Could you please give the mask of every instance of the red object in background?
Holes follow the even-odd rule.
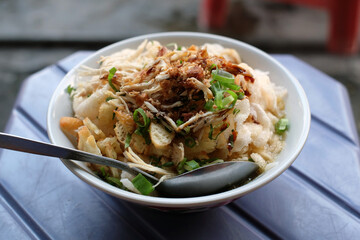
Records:
[[[228,14],[228,0],[202,0],[200,7],[199,19],[199,23],[201,27],[206,28],[219,28],[223,27],[226,23],[227,18]]]
[[[358,50],[358,38],[360,14],[360,0],[272,0],[274,1],[292,4],[298,4],[322,8],[327,10],[330,16],[330,27],[327,47],[330,52],[345,54],[355,54]],[[199,22],[202,27],[209,28],[219,28],[225,25],[227,19],[228,9],[228,0],[202,0],[200,8]]]

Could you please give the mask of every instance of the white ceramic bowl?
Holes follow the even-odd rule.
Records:
[[[274,167],[247,184],[238,188],[221,193],[201,197],[183,198],[169,198],[145,196],[122,190],[104,182],[90,172],[83,163],[74,161],[62,160],[65,165],[76,175],[84,181],[93,186],[116,197],[132,202],[153,207],[167,209],[200,209],[222,205],[232,201],[268,183],[277,177],[289,167],[297,157],[304,145],[310,128],[310,111],[306,95],[303,89],[295,77],[283,66],[273,58],[264,52],[254,47],[240,41],[220,36],[210,34],[187,32],[168,32],[139,36],[115,43],[96,52],[81,62],[68,73],[60,83],[54,93],[49,106],[47,119],[48,129],[48,133],[51,141],[55,144],[68,147],[74,147],[62,132],[59,127],[59,121],[62,116],[72,116],[72,109],[69,97],[63,90],[73,81],[76,70],[82,65],[86,65],[92,67],[96,67],[100,56],[109,55],[125,48],[136,48],[144,39],[160,41],[163,45],[174,42],[182,46],[199,45],[206,43],[217,43],[229,48],[232,48],[238,51],[243,61],[247,63],[254,68],[269,72],[271,80],[278,85],[286,87],[288,91],[288,96],[286,100],[286,113],[291,125],[286,140],[286,146],[277,158],[279,164]]]

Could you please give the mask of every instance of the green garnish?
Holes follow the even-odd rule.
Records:
[[[244,92],[240,92],[236,95],[238,95],[238,99],[240,99],[240,100],[244,98],[245,94]]]
[[[232,108],[235,104],[238,98],[238,96],[234,91],[225,89],[223,83],[222,85],[219,81],[215,81],[211,84],[210,88],[213,93],[214,97],[214,103],[216,106],[216,110],[220,110],[228,108]],[[210,99],[205,105],[207,109],[209,109],[212,103]],[[225,93],[229,94],[227,95],[229,96],[224,96]],[[238,85],[232,84],[236,87]]]
[[[214,127],[212,126],[214,125],[210,124],[210,128],[209,135],[208,134],[209,139],[214,140],[216,140],[220,134],[226,130],[229,126],[229,123],[222,123],[220,126],[218,125]],[[215,129],[218,129],[216,128],[220,128],[220,130],[218,134],[214,137],[213,138],[213,133]]]
[[[204,106],[204,109],[208,111],[218,111],[224,109],[229,109],[233,108],[235,104],[238,99],[243,99],[244,95],[239,85],[235,84],[235,79],[234,75],[226,71],[219,69],[216,64],[212,64],[210,68],[212,79],[210,82],[210,90],[212,91],[214,98],[207,101]],[[216,67],[213,71],[212,69]]]
[[[233,113],[233,115],[237,115],[240,111],[240,109],[234,108]]]
[[[112,177],[111,178],[107,172],[106,172],[104,167],[102,167],[99,169],[101,170],[96,173],[102,180],[103,180],[110,184],[119,188],[124,189],[123,185],[118,178]]]
[[[70,85],[69,84],[65,90],[65,92],[67,92],[70,96],[72,92],[76,90],[75,88],[74,88]]]
[[[132,180],[132,182],[135,188],[139,190],[140,193],[144,195],[148,195],[153,191],[154,191],[153,185],[140,173]]]
[[[289,124],[289,120],[285,118],[281,118],[275,125],[275,130],[276,134],[281,135],[287,130],[288,130]]]
[[[103,167],[100,168],[101,173],[101,177],[106,178],[108,176],[106,172],[105,173],[105,168]]]
[[[213,105],[214,105],[214,101],[212,100],[208,100],[205,104],[204,109],[208,111],[213,111],[214,110]]]
[[[108,177],[107,176],[106,181],[112,185],[117,187],[119,188],[123,188],[123,185],[118,178],[112,177]]]
[[[151,160],[150,163],[152,165],[158,166],[161,159],[159,158],[161,157],[151,156],[150,157]]]
[[[145,112],[142,108],[139,108],[134,111],[133,118],[135,122],[138,126],[138,127],[143,128],[148,128],[150,124],[150,118],[148,117],[147,116]],[[140,114],[142,118],[142,122],[139,116],[139,114]]]
[[[162,167],[169,167],[174,166],[174,163],[172,162],[167,162],[163,164]]]
[[[210,67],[209,70],[213,70],[211,69],[216,68],[217,71],[218,69],[218,68],[217,64],[213,63]]]
[[[194,160],[190,160],[192,161],[187,161],[184,166],[184,169],[188,171],[190,171],[196,169],[200,167],[199,163]]]
[[[176,122],[176,125],[179,126],[183,124],[184,122],[180,119],[179,118]]]
[[[213,80],[219,81],[219,82],[223,84],[223,83],[228,84],[234,84],[234,76],[230,73],[226,71],[217,69],[216,70],[212,70],[212,73],[211,73]]]
[[[139,108],[134,111],[133,118],[138,127],[137,128],[135,131],[136,134],[139,135],[143,136],[147,145],[148,145],[152,142],[151,141],[148,129],[151,121],[149,117],[148,118],[145,112],[142,108]]]
[[[125,149],[129,147],[130,145],[131,140],[132,136],[130,133],[128,133],[125,140]]]
[[[181,174],[185,172],[184,166],[187,160],[187,158],[185,158],[178,164],[177,169],[178,173]]]
[[[109,101],[115,98],[112,97],[107,97],[106,100],[107,103]]]
[[[201,166],[206,166],[219,163],[223,163],[225,161],[221,159],[216,159],[216,160],[209,162]]]
[[[185,138],[185,145],[190,148],[193,148],[196,144],[196,142],[194,138],[189,136],[188,136],[186,137]]]
[[[113,85],[112,80],[117,70],[114,66],[113,69],[112,67],[109,71],[108,80],[108,82],[111,88],[116,92],[118,92],[118,89]]]

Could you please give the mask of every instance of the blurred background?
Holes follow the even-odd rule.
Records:
[[[314,0],[191,0],[180,0],[176,1],[158,0],[147,1],[143,0],[60,0],[0,0],[0,107],[0,130],[4,129],[22,83],[29,75],[79,50],[95,50],[117,41],[134,36],[149,33],[168,31],[193,31],[214,33],[235,38],[255,46],[269,53],[284,53],[293,55],[343,83],[348,90],[350,97],[358,131],[360,133],[360,57],[357,50],[358,38],[358,22],[359,6],[351,3],[360,1]],[[337,7],[334,2],[344,2]]]

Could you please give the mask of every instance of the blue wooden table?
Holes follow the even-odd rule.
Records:
[[[340,83],[290,55],[272,55],[286,66],[298,79],[307,93],[312,113],[312,124],[308,140],[298,159],[286,172],[269,184],[225,206],[199,213],[185,214],[166,213],[131,204],[108,195],[84,183],[74,175],[57,159],[5,150],[1,150],[0,161],[0,239],[25,239],[29,238],[50,239],[222,239],[272,239],[276,238],[295,239],[360,239],[360,156],[359,143],[349,102],[347,91]],[[46,132],[46,119],[47,107],[52,94],[60,80],[74,65],[91,53],[86,51],[76,53],[32,75],[24,82],[5,132],[43,141],[49,141]]]

